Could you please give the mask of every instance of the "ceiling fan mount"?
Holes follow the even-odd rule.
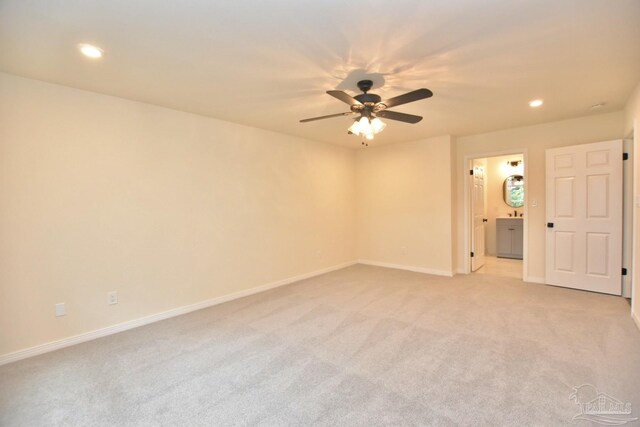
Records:
[[[326,93],[349,105],[351,111],[306,119],[300,120],[302,123],[330,118],[344,116],[356,116],[356,122],[361,122],[363,127],[354,131],[353,125],[349,129],[349,133],[354,133],[357,135],[363,134],[369,139],[373,139],[373,134],[381,131],[385,125],[380,123],[379,117],[414,124],[422,120],[421,116],[412,115],[388,110],[388,108],[428,98],[433,96],[433,92],[428,89],[423,88],[385,100],[378,95],[367,92],[374,86],[372,80],[362,80],[357,82],[357,86],[363,93],[353,96],[351,96],[343,91],[335,90],[326,91]]]
[[[357,82],[357,86],[361,91],[365,93],[369,91],[372,87],[373,85],[373,81],[371,80],[361,80]]]

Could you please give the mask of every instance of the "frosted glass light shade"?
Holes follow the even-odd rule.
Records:
[[[356,135],[363,135],[369,140],[373,139],[374,135],[382,131],[387,125],[378,118],[373,118],[371,121],[368,117],[364,116],[351,124],[348,130],[352,133]]]

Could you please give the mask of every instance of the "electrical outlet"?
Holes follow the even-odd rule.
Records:
[[[65,303],[59,303],[55,304],[55,316],[58,317],[63,316],[66,314],[66,310]]]
[[[112,291],[107,294],[107,296],[108,304],[111,305],[117,304],[118,302],[118,300],[117,291]]]

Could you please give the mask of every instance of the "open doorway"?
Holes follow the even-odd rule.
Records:
[[[471,272],[475,274],[486,274],[523,279],[523,262],[525,254],[525,182],[526,184],[524,157],[523,152],[505,155],[481,157],[470,160],[470,198],[469,202],[470,214],[470,234],[469,239],[471,244],[470,259]]]

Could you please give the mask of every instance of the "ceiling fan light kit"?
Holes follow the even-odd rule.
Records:
[[[386,126],[386,124],[376,117],[370,119],[364,116],[359,119],[355,120],[353,124],[349,127],[348,131],[356,136],[363,135],[368,139],[372,140],[374,135],[382,131]]]
[[[352,111],[305,119],[299,121],[303,123],[334,117],[358,115],[352,124],[348,129],[348,133],[363,137],[362,144],[367,145],[363,139],[372,140],[375,134],[379,133],[387,126],[379,117],[413,124],[418,123],[423,117],[414,115],[387,110],[389,108],[431,97],[433,93],[428,89],[423,88],[383,101],[381,97],[375,94],[367,93],[373,85],[372,80],[361,80],[356,84],[363,93],[353,97],[342,91],[336,90],[327,91],[328,94],[349,105]]]

